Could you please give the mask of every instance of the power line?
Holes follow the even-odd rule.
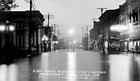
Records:
[[[37,7],[34,1],[33,0],[33,4],[34,10],[37,10]]]
[[[37,9],[36,5],[33,0],[32,1],[32,7],[34,10],[38,10]],[[24,0],[25,2],[30,3],[30,0]]]

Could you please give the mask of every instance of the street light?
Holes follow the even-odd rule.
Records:
[[[72,29],[70,29],[69,32],[70,35],[74,34],[74,30]]]
[[[9,25],[9,31],[14,31],[15,29],[16,28],[12,25]]]
[[[42,41],[48,41],[48,38],[45,34],[42,38]]]
[[[72,42],[75,44],[78,42],[75,40]]]
[[[14,31],[15,29],[16,28],[12,25],[6,25],[8,26],[4,25],[0,25],[0,31]]]
[[[0,25],[0,31],[5,31],[6,28],[5,25]]]
[[[49,50],[47,48],[47,44],[49,39],[45,34],[42,38],[43,43],[42,43],[44,47],[44,51],[45,51]]]
[[[7,48],[5,49],[9,48],[12,48],[13,44],[13,33],[11,33],[15,30],[15,26],[10,24],[9,25],[9,21],[5,21],[5,24],[1,24],[0,27],[0,32],[1,32],[5,33],[3,34],[4,38],[4,41],[2,42],[5,46],[4,49]],[[13,49],[9,49],[11,50]]]

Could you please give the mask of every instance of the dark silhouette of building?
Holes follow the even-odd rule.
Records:
[[[89,31],[90,33],[90,49],[93,50],[97,51],[97,45],[98,37],[100,33],[99,34],[100,22],[96,21],[94,21],[94,27]]]
[[[114,49],[114,46],[112,49],[111,45],[116,41],[112,41],[112,36],[114,38],[116,35],[118,37],[119,36],[119,32],[114,31],[110,30],[111,26],[116,25],[119,23],[119,9],[114,9],[116,10],[107,10],[104,14],[99,17],[100,21],[100,26],[99,31],[100,35],[98,35],[102,37],[99,37],[99,41],[100,45],[98,46],[102,47],[100,49],[104,52],[108,53],[110,51]]]
[[[28,51],[30,46],[29,45],[29,41],[31,44],[31,50],[34,51],[40,52],[41,48],[41,38],[44,33],[42,32],[45,32],[43,27],[43,21],[46,19],[44,19],[42,14],[38,11],[32,11],[32,15],[30,17],[30,11],[5,11],[1,13],[0,18],[0,25],[5,25],[7,27],[11,25],[15,26],[14,31],[10,31],[6,30],[4,31],[0,31],[0,49],[5,49],[3,50],[4,52],[9,50],[14,51]],[[31,22],[29,18],[31,17]],[[29,29],[31,30],[29,33]],[[29,37],[30,34],[30,39]]]

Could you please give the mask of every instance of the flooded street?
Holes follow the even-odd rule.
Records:
[[[20,59],[16,62],[8,65],[4,64],[3,63],[0,67],[0,81],[121,81],[119,80],[128,81],[139,81],[140,57],[139,55],[131,54],[116,54],[106,55],[100,54],[97,52],[86,51],[78,50],[74,51],[64,50],[60,50],[60,51],[48,53],[43,53],[39,56],[38,56],[31,58]]]

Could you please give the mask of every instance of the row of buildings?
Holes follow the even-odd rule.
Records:
[[[34,54],[38,54],[47,49],[50,50],[52,49],[52,43],[57,43],[52,41],[57,41],[57,37],[59,34],[57,33],[60,33],[56,27],[50,26],[43,26],[43,23],[45,20],[43,16],[40,12],[41,11],[4,11],[0,13],[0,50],[1,54],[5,54],[5,53],[9,55],[11,52],[12,54],[12,56],[27,56],[29,53],[34,52],[38,52],[36,53],[31,53]],[[4,56],[6,55],[2,55],[0,56]]]
[[[120,5],[118,9],[110,10],[106,10],[99,18],[100,21],[94,21],[94,26],[90,31],[90,47],[95,50],[103,50],[104,52],[108,52],[110,50],[116,50],[128,52],[129,51],[136,52],[140,52],[140,34],[139,36],[140,30],[140,1],[138,0],[126,0],[126,2],[122,5]]]

